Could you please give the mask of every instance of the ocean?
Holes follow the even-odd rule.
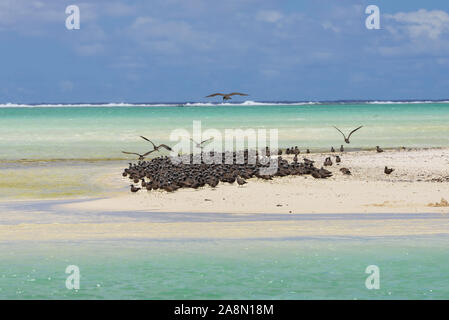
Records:
[[[447,250],[449,239],[440,237],[394,238],[368,238],[322,238],[226,240],[203,240],[129,241],[123,240],[95,242],[0,243],[0,298],[5,299],[449,299],[449,280],[447,276],[449,261]],[[66,289],[66,267],[73,264],[79,268],[80,278],[80,290]],[[368,289],[365,283],[370,274],[365,273],[367,266],[376,265],[379,271],[379,289]]]
[[[268,237],[260,239],[176,239],[154,240],[114,239],[66,241],[0,241],[0,299],[449,299],[447,236],[361,237],[272,238]],[[372,149],[379,144],[382,148],[449,147],[449,101],[387,102],[294,102],[264,103],[248,101],[240,104],[182,103],[41,105],[2,104],[0,109],[0,230],[8,231],[8,225],[18,225],[26,230],[42,224],[56,227],[65,223],[81,223],[97,219],[99,224],[121,218],[110,212],[77,212],[69,214],[54,207],[53,198],[66,200],[106,197],[112,193],[128,193],[128,184],[121,187],[112,182],[135,156],[125,156],[121,151],[147,152],[151,146],[138,136],[143,135],[159,143],[173,144],[169,137],[173,129],[192,131],[193,121],[201,121],[202,129],[278,129],[280,148],[297,146],[302,150],[323,151],[343,144],[342,136],[334,129],[334,125],[346,132],[363,125],[351,138],[351,144],[344,147],[348,150]],[[65,269],[69,265],[79,266],[81,277],[79,290],[67,290]],[[366,268],[371,265],[379,266],[380,290],[366,289]],[[192,218],[203,219],[201,214],[192,213]],[[147,218],[158,218],[146,211]]]
[[[278,129],[279,147],[284,148],[297,145],[302,150],[308,148],[313,151],[329,150],[331,146],[338,148],[343,142],[341,134],[332,127],[336,126],[348,133],[360,125],[365,126],[352,136],[350,145],[344,146],[348,149],[373,149],[377,144],[384,148],[401,147],[449,147],[449,103],[445,102],[384,103],[378,102],[360,103],[266,103],[246,102],[242,104],[209,104],[195,103],[173,104],[144,104],[140,105],[120,104],[90,105],[0,105],[0,160],[103,159],[133,159],[133,156],[122,155],[121,150],[143,153],[149,150],[149,144],[141,139],[140,134],[157,142],[173,145],[174,141],[170,141],[170,134],[176,129],[183,129],[191,133],[193,129],[193,121],[201,121],[202,130],[215,129],[224,134],[224,129]]]

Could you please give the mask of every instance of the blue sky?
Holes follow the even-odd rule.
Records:
[[[205,101],[204,96],[215,91],[242,91],[250,94],[249,100],[419,99],[449,99],[449,2],[441,0],[427,1],[401,0],[390,1],[316,0],[305,1],[295,0],[103,0],[91,1],[39,0],[0,0],[0,103],[65,102],[98,102]],[[371,4],[379,6],[381,13],[381,30],[367,30],[365,26],[365,8]],[[72,4],[78,5],[81,12],[81,30],[67,30],[65,8]]]

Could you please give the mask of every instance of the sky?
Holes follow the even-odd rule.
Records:
[[[262,101],[371,100],[424,99],[449,99],[449,1],[383,0],[372,1],[340,0],[117,0],[78,1],[74,0],[0,0],[0,103],[159,102],[208,101],[204,97],[210,93],[239,91],[249,93],[245,100]],[[80,10],[80,30],[66,29],[66,8],[70,5],[77,5]],[[377,5],[380,10],[380,29],[366,29],[365,22],[368,16],[365,12],[367,5]]]

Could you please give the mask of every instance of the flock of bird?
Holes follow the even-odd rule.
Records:
[[[148,190],[153,190],[162,189],[169,192],[175,191],[181,188],[198,188],[207,185],[214,188],[221,182],[242,185],[247,184],[246,180],[255,177],[266,180],[272,180],[273,177],[278,177],[293,175],[310,175],[317,179],[323,179],[332,176],[332,173],[322,167],[320,168],[315,167],[314,161],[305,158],[301,162],[296,158],[289,162],[280,156],[276,158],[271,158],[269,149],[266,149],[266,155],[260,155],[257,151],[253,152],[246,150],[242,152],[230,152],[218,153],[210,152],[209,156],[221,156],[221,163],[215,163],[211,164],[204,160],[206,153],[185,155],[187,161],[176,162],[167,156],[154,158],[148,161],[140,161],[136,164],[130,163],[128,168],[123,171],[123,177],[127,177],[134,183],[130,185],[132,192],[136,192],[144,188]],[[277,165],[272,173],[266,174],[261,170],[270,168],[270,161],[277,161]],[[233,160],[231,164],[226,162],[231,156]],[[237,158],[243,159],[242,164]],[[135,184],[141,184],[137,187]]]
[[[152,144],[153,149],[143,154],[133,152],[121,151],[125,154],[138,155],[138,163],[129,165],[122,173],[123,177],[128,177],[134,184],[129,185],[131,192],[136,192],[142,189],[153,190],[162,189],[169,192],[182,188],[197,188],[207,185],[214,188],[221,182],[232,183],[236,182],[240,185],[247,184],[246,180],[255,177],[270,181],[275,176],[302,175],[310,175],[317,179],[323,179],[333,176],[331,172],[323,167],[333,166],[332,157],[326,157],[321,168],[315,167],[315,162],[306,158],[299,162],[298,155],[301,153],[298,146],[287,148],[285,152],[288,155],[294,155],[293,160],[289,162],[282,158],[283,151],[278,149],[277,158],[272,156],[271,151],[267,146],[264,155],[260,154],[256,151],[249,152],[249,150],[219,153],[210,150],[208,159],[216,159],[221,157],[221,163],[205,161],[204,147],[214,139],[212,138],[198,142],[191,140],[197,148],[201,149],[201,153],[181,156],[188,161],[173,161],[172,157],[164,156],[157,157],[145,162],[145,158],[154,152],[158,152],[164,149],[172,152],[172,147],[162,144],[157,145],[143,136],[139,137]],[[261,169],[267,169],[270,165],[270,161],[277,161],[276,171],[269,174],[261,174]],[[345,142],[349,144],[351,135],[364,126],[360,126],[350,132],[347,137],[341,130],[335,127],[343,136]],[[351,171],[346,167],[339,170],[345,175],[352,175]],[[335,155],[335,162],[338,166],[342,161],[340,155]],[[384,173],[388,175],[395,170],[385,166]],[[379,153],[384,151],[377,145],[375,150]],[[345,152],[342,144],[339,152]],[[335,152],[335,148],[331,147],[331,152]],[[308,148],[305,153],[311,153]],[[228,161],[232,156],[232,163]],[[244,161],[237,161],[237,158]]]

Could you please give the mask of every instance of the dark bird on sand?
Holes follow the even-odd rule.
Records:
[[[237,181],[239,186],[246,184],[249,179],[255,177],[267,180],[271,180],[275,177],[281,177],[293,175],[311,175],[315,178],[320,179],[324,179],[333,176],[331,172],[323,168],[319,169],[315,167],[313,161],[305,158],[303,162],[298,160],[298,154],[295,154],[291,162],[279,156],[276,160],[278,165],[277,170],[266,173],[266,169],[269,168],[269,164],[265,163],[256,152],[249,152],[249,149],[244,151],[243,163],[239,163],[209,164],[203,159],[204,153],[198,155],[192,153],[188,155],[192,161],[199,157],[201,161],[200,163],[174,163],[170,157],[162,156],[146,161],[139,160],[136,164],[131,164],[123,171],[131,181],[131,192],[137,192],[140,190],[164,190],[168,192],[173,192],[181,188],[191,188],[195,189],[209,185],[213,187],[217,186],[220,182],[225,183],[233,183]],[[226,151],[225,153],[216,153],[224,159],[229,155]],[[234,151],[230,154],[237,161],[238,152]],[[328,162],[332,157],[328,157]]]
[[[341,161],[341,159],[337,154],[336,159],[336,163],[340,163]]]
[[[180,188],[176,185],[168,184],[170,185],[166,185],[162,188],[166,191],[169,192],[173,192],[177,190],[178,189]]]
[[[122,153],[126,154],[137,155],[139,157],[138,160],[144,160],[145,158],[146,157],[153,152],[157,150],[152,150],[144,154],[142,154],[131,152],[122,151]]]
[[[143,139],[149,142],[153,145],[154,150],[159,151],[160,148],[164,148],[169,151],[172,151],[171,147],[168,146],[164,144],[159,144],[161,145],[157,146],[150,140],[143,136],[139,136]]]
[[[295,155],[300,154],[300,151],[298,147],[296,145],[293,151],[293,152]]]
[[[309,148],[308,150],[307,148],[306,153],[309,154],[310,152]]]
[[[340,150],[340,152],[344,152],[344,148],[343,145],[341,145]]]
[[[222,96],[224,101],[232,99],[231,96],[236,95],[244,96],[248,96],[248,94],[241,93],[237,92],[233,92],[233,93],[226,94],[220,93],[216,93],[206,96],[207,98],[209,97]]]
[[[329,177],[332,176],[332,173],[329,171],[323,168],[320,169],[315,171],[314,171],[311,173],[312,177],[316,178],[317,179],[324,179]]]
[[[321,176],[318,171],[314,171],[311,173],[312,177],[314,177],[316,179],[320,179],[321,177]]]
[[[245,180],[238,176],[237,179],[238,186],[239,185],[243,185],[247,183]]]
[[[335,150],[332,146],[331,148],[331,152],[335,152]]]
[[[212,187],[215,188],[219,183],[219,179],[215,177],[211,178],[210,177],[207,181],[207,184]]]
[[[343,174],[347,175],[351,175],[351,171],[349,169],[345,168],[341,168],[340,170]]]
[[[304,163],[307,165],[313,165],[315,161],[313,161],[309,159],[305,158],[303,158]]]
[[[197,148],[203,149],[204,147],[203,143],[204,144],[210,142],[215,138],[213,137],[202,141],[199,143],[198,144],[195,140],[194,141],[191,137],[190,140],[195,143]]]
[[[348,144],[350,143],[349,138],[350,140],[351,135],[358,130],[364,126],[361,126],[353,130],[349,133],[348,137],[346,137],[346,135],[339,129],[335,126],[333,127],[338,130],[343,136],[344,137],[344,141]]]
[[[328,157],[325,159],[324,166],[332,166],[332,161],[330,157]]]
[[[389,168],[386,166],[385,165],[384,172],[384,173],[388,175],[392,173],[394,170],[393,168]]]
[[[383,148],[382,150],[379,146],[376,146],[376,151],[379,153],[383,152]]]

